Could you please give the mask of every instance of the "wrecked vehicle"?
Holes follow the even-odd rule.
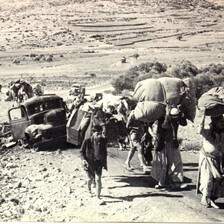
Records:
[[[60,146],[66,143],[66,105],[62,98],[54,94],[47,94],[45,95],[31,98],[26,101],[22,103],[17,107],[11,108],[8,112],[9,122],[13,138],[14,141],[23,140],[30,148],[39,149],[47,149],[50,147]]]

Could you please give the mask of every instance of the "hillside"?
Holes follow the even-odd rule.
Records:
[[[187,0],[176,1],[142,0],[132,0],[96,1],[40,0],[23,0],[19,1],[13,0],[9,1],[3,0],[0,9],[0,27],[1,31],[0,58],[0,82],[8,83],[7,79],[13,79],[24,77],[30,81],[51,80],[56,80],[61,83],[64,89],[74,81],[90,84],[100,83],[126,71],[130,67],[143,62],[155,60],[166,63],[170,66],[183,60],[189,60],[197,66],[201,66],[210,63],[223,63],[223,1]],[[126,65],[120,62],[122,55],[128,59]],[[132,56],[136,53],[140,55],[138,61]],[[95,74],[96,78],[91,80],[91,74]],[[57,83],[53,83],[57,86],[61,86]]]

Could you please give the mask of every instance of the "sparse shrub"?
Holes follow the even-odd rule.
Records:
[[[49,55],[44,58],[44,60],[48,62],[52,62],[53,60],[53,55]]]
[[[199,72],[198,68],[190,62],[188,61],[182,61],[182,62],[174,67],[171,71],[171,75],[173,76],[181,79],[191,77],[196,76]]]
[[[201,69],[201,73],[204,73],[209,72],[210,74],[217,75],[221,74],[224,75],[224,65],[220,64],[211,64],[205,67],[206,68]]]
[[[135,86],[138,81],[143,80],[147,78],[157,78],[168,75],[163,72],[166,72],[167,68],[166,64],[157,62],[146,62],[148,63],[143,63],[128,70],[125,75],[121,75],[112,80],[112,84],[116,91],[120,92],[121,93],[124,89],[133,90]]]
[[[140,58],[139,57],[139,54],[137,53],[136,53],[132,56],[136,59]]]
[[[148,73],[151,71],[159,73],[165,72],[167,69],[167,68],[166,64],[157,62],[146,62],[148,63],[143,63],[138,66],[136,66],[131,69],[130,68],[130,72],[138,72],[138,74],[139,74],[143,73],[141,72]]]
[[[42,86],[46,86],[47,84],[47,80],[46,79],[42,79],[40,83]]]
[[[112,86],[116,89],[114,90],[120,93],[125,89],[132,90],[134,89],[134,78],[137,76],[135,75],[130,76],[128,75],[120,75],[120,76],[112,80]]]
[[[90,75],[88,75],[92,78],[95,78],[96,76],[96,74],[94,73],[90,73]]]
[[[201,72],[195,77],[196,91],[196,97],[199,98],[202,94],[206,92],[212,88],[218,86],[222,86],[222,85],[224,82],[224,65],[222,64],[211,64],[203,68],[201,68],[199,72]]]
[[[37,55],[38,54],[31,53],[30,56],[31,58],[35,58]]]
[[[196,98],[200,98],[200,96],[212,88],[218,86],[222,85],[223,82],[224,84],[224,76],[222,75],[212,75],[211,73],[207,72],[206,73],[202,73],[195,77],[196,91]]]
[[[42,56],[36,56],[35,58],[34,56],[34,61],[40,61],[41,57]]]
[[[14,62],[12,63],[16,64],[20,64],[21,61],[18,59],[16,59],[12,61]]]
[[[201,95],[209,90],[214,87],[218,86],[222,86],[224,83],[224,64],[211,64],[203,68],[199,69],[189,61],[183,61],[172,68],[170,75],[166,72],[168,67],[164,64],[157,62],[151,62],[143,63],[130,69],[123,75],[116,77],[112,82],[113,87],[120,93],[125,89],[130,90],[134,90],[135,85],[140,81],[146,79],[151,78],[170,77],[176,77],[181,79],[194,77],[196,89],[196,99],[200,98]]]

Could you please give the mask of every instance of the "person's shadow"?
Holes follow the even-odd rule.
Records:
[[[157,197],[161,197],[161,196],[165,197],[176,198],[182,198],[183,196],[184,195],[176,194],[173,192],[166,191],[165,189],[157,190],[154,188],[157,182],[150,176],[146,175],[135,175],[131,176],[114,176],[113,178],[116,182],[123,183],[124,183],[124,185],[118,186],[112,186],[107,189],[126,188],[133,188],[131,187],[137,188],[135,187],[152,188],[154,192],[142,193],[141,193],[133,195],[122,196],[118,197],[110,195],[103,195],[102,197],[113,199],[115,200],[111,201],[108,201],[108,203],[111,203],[123,201],[133,201],[133,199],[138,198]]]

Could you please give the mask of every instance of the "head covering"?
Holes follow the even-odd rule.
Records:
[[[22,84],[25,83],[24,79],[20,79],[20,83]]]
[[[178,109],[174,107],[174,109],[173,107],[170,111],[170,115],[172,116],[175,116],[179,114],[179,110]]]

